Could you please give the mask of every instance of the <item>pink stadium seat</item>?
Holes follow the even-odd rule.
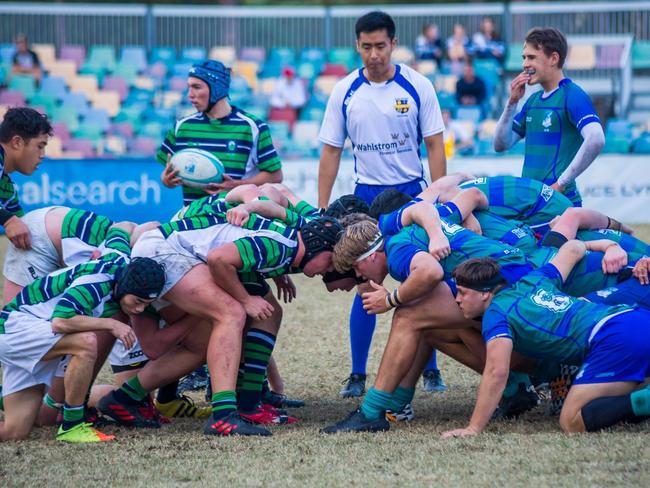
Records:
[[[130,147],[129,153],[133,155],[150,156],[154,155],[158,147],[158,143],[155,139],[148,137],[137,137],[133,142]]]
[[[64,150],[69,151],[81,153],[83,158],[90,158],[96,156],[94,145],[93,141],[85,139],[71,139],[64,144]]]
[[[269,115],[269,121],[284,121],[288,123],[291,131],[293,126],[297,119],[297,114],[296,110],[290,108],[288,109],[272,108]]]
[[[7,90],[2,90],[0,93],[0,105],[6,105],[12,107],[21,107],[25,106],[25,97],[23,93],[19,91]]]
[[[169,79],[169,90],[176,91],[185,91],[187,88],[187,78],[185,77],[175,76]]]
[[[70,132],[67,125],[63,122],[52,122],[53,131],[54,135],[58,137],[64,144],[69,141],[71,137]]]
[[[610,45],[602,45],[598,47],[597,61],[596,66],[598,68],[619,68],[624,47],[624,45],[619,45],[614,44]]]
[[[150,66],[147,71],[147,74],[151,77],[157,80],[163,80],[167,73],[168,69],[165,64],[161,62],[157,62]]]
[[[104,78],[102,89],[116,91],[119,95],[121,101],[124,101],[128,95],[129,89],[128,82],[124,78],[117,76],[113,76],[109,75]]]
[[[333,76],[344,77],[348,75],[348,70],[346,66],[339,64],[327,63],[323,68],[322,73],[321,71],[321,76]]]
[[[261,47],[243,47],[240,53],[239,60],[244,61],[251,61],[256,62],[261,64],[265,61],[266,57],[265,49]]]
[[[65,46],[62,46],[59,57],[59,59],[64,60],[69,60],[75,62],[77,69],[82,65],[85,60],[86,56],[86,50],[84,46],[80,45],[69,45]]]
[[[134,130],[133,126],[131,122],[118,122],[112,124],[109,129],[109,133],[122,136],[126,139],[132,139],[134,134]]]

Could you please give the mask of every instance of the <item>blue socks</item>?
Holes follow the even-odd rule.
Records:
[[[349,326],[350,332],[350,339],[352,362],[352,373],[365,375],[368,356],[376,324],[376,317],[367,313],[363,308],[362,297],[356,293],[350,313],[350,322]]]

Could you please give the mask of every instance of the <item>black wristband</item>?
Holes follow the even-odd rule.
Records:
[[[542,246],[549,247],[553,247],[560,248],[563,244],[567,242],[568,240],[564,235],[558,232],[553,231],[549,231],[544,238],[541,243]]]
[[[0,208],[0,225],[4,226],[4,225],[10,218],[14,216],[14,214],[4,208]]]

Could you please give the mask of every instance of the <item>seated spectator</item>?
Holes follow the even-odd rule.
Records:
[[[486,98],[486,86],[483,80],[476,76],[471,60],[469,60],[464,64],[463,76],[457,81],[456,88],[456,96],[457,102],[461,105],[482,105]]]
[[[291,108],[298,110],[304,106],[307,100],[306,90],[303,82],[295,76],[295,70],[288,66],[283,68],[282,72],[282,76],[277,82],[274,88],[270,101],[271,107],[280,109]]]
[[[482,20],[479,31],[474,34],[472,38],[473,50],[475,56],[481,58],[487,59],[492,58],[500,62],[503,61],[505,53],[505,44],[501,41],[498,33],[495,28],[493,19],[490,17],[484,17]]]
[[[423,27],[422,34],[418,36],[416,40],[415,52],[417,60],[434,60],[439,67],[444,54],[443,47],[443,42],[439,35],[438,25],[432,24],[427,24]]]
[[[23,34],[18,34],[15,39],[16,49],[12,62],[12,74],[25,74],[33,76],[37,84],[40,83],[42,73],[39,59],[36,53],[29,49],[28,38]]]
[[[468,132],[463,124],[458,121],[452,119],[451,112],[447,109],[441,109],[442,117],[445,129],[443,135],[445,155],[448,160],[457,153],[461,155],[470,155],[473,153],[474,145],[473,135]]]
[[[451,72],[458,75],[462,74],[463,64],[467,59],[471,48],[469,39],[466,33],[464,26],[460,24],[454,24],[452,36],[447,39],[447,55],[451,63]]]

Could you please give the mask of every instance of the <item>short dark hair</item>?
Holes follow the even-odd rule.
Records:
[[[390,188],[383,191],[376,196],[371,203],[368,215],[376,219],[378,219],[380,215],[392,212],[400,208],[414,198],[394,188]]]
[[[504,286],[506,282],[500,271],[500,264],[493,258],[487,256],[482,258],[474,258],[466,260],[453,270],[452,275],[457,285],[472,289],[484,291],[492,291],[498,286]]]
[[[3,120],[0,124],[0,142],[7,143],[15,136],[19,136],[26,141],[44,134],[52,135],[52,127],[46,115],[42,114],[31,108],[24,107],[22,108],[10,108],[6,113]]]
[[[355,29],[357,39],[359,39],[361,33],[369,33],[385,29],[390,40],[394,39],[396,30],[394,21],[391,16],[384,12],[380,11],[372,11],[360,17],[356,22]]]
[[[542,49],[546,56],[551,56],[553,52],[558,52],[559,58],[558,67],[562,69],[568,53],[568,46],[566,38],[562,32],[557,29],[549,27],[542,28],[536,27],[528,31],[525,38],[525,43],[531,44],[533,46],[537,49]]]

